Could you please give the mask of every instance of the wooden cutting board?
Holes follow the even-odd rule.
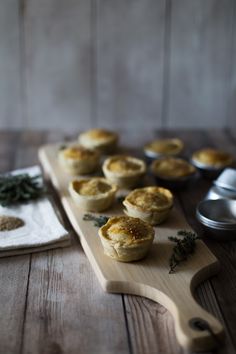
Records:
[[[131,263],[123,263],[113,260],[105,255],[98,235],[98,228],[94,226],[92,221],[83,221],[84,211],[77,207],[68,193],[68,184],[71,179],[62,169],[58,163],[57,155],[60,144],[43,146],[39,152],[39,158],[46,174],[51,180],[60,197],[63,206],[72,225],[79,237],[83,248],[105,292],[132,294],[143,296],[158,302],[167,308],[174,316],[176,336],[181,345],[193,351],[209,350],[218,345],[218,340],[223,338],[223,329],[218,320],[208,313],[196,303],[192,294],[196,285],[219,271],[219,262],[202,241],[198,241],[195,253],[187,262],[180,265],[174,274],[169,274],[169,266],[168,262],[173,248],[173,242],[168,240],[168,236],[176,235],[179,229],[191,229],[177,205],[172,210],[168,220],[162,225],[156,227],[155,240],[147,257],[143,260]],[[103,214],[110,216],[122,214],[122,204],[118,200],[115,205]],[[206,325],[209,329],[200,329],[195,321],[201,320],[200,327]],[[207,321],[202,325],[202,320]]]

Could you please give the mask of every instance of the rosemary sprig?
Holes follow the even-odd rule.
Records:
[[[25,202],[30,200],[35,199],[41,196],[45,190],[38,179],[42,176],[38,176],[31,177],[30,175],[26,174],[13,175],[9,174],[10,175],[6,175],[0,176],[0,204],[4,207],[17,203],[21,202]]]
[[[169,260],[170,269],[169,273],[173,273],[175,272],[175,268],[182,262],[188,259],[189,256],[194,253],[196,245],[196,240],[200,238],[194,233],[191,231],[181,230],[176,234],[179,236],[183,236],[183,238],[174,237],[172,236],[168,237],[170,241],[172,241],[176,243],[176,244],[173,249],[173,252]]]
[[[108,221],[109,217],[101,215],[99,216],[95,216],[91,214],[84,214],[83,219],[83,220],[88,221],[94,221],[94,226],[99,227],[103,226]]]

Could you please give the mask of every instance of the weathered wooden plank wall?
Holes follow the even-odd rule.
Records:
[[[234,0],[175,0],[41,0],[0,0],[0,128],[60,128],[64,130],[79,130],[97,126],[103,126],[128,130],[134,126],[143,131],[168,127],[236,127],[236,107],[235,103],[236,89],[236,66],[234,65],[236,56],[236,4]]]
[[[229,87],[228,108],[228,119],[227,123],[228,127],[232,128],[234,132],[235,136],[236,134],[236,34],[236,3],[235,1],[234,5],[233,14],[234,20],[233,24],[231,37],[233,42],[232,47],[231,60],[230,65],[231,71],[230,75],[231,75],[229,82]]]
[[[153,127],[162,125],[163,75],[164,66],[165,6],[165,0],[145,0],[130,1],[123,0],[119,1],[113,0],[99,2],[97,14],[97,107],[97,121],[98,125],[104,125],[117,128],[121,126],[128,129],[133,128],[134,124],[141,127]]]
[[[57,127],[66,128],[85,127],[91,124],[91,75],[93,74],[91,70],[91,33],[90,29],[91,3],[87,0],[43,0],[39,1],[35,0],[25,1],[25,8],[22,20],[24,22],[25,42],[26,88],[27,122],[28,127],[45,128],[50,128]]]
[[[226,125],[227,117],[227,108],[229,93],[229,84],[232,41],[233,10],[233,1],[229,0],[222,1],[216,0],[202,0],[196,1],[181,0],[172,2],[170,44],[170,65],[169,110],[166,118],[168,126],[192,127],[192,125],[202,127],[209,125],[217,127]]]
[[[23,123],[22,104],[22,94],[21,90],[22,72],[21,49],[20,45],[21,39],[21,33],[19,13],[19,7],[18,0],[0,0],[0,127],[21,127]]]

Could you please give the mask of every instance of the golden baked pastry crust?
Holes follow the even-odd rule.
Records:
[[[155,140],[144,146],[144,151],[148,154],[155,156],[153,155],[164,155],[173,156],[179,154],[183,149],[184,145],[182,141],[180,139],[176,138],[167,138],[165,139],[161,139]]]
[[[78,145],[73,145],[69,147],[59,151],[59,161],[62,167],[68,172],[73,175],[88,174],[93,172],[98,169],[99,163],[99,158],[100,156],[98,152],[88,149]]]
[[[107,179],[118,185],[119,187],[124,188],[131,188],[138,184],[140,180],[144,175],[146,171],[146,165],[144,161],[130,156],[117,155],[106,159],[103,164],[102,168],[103,172]]]
[[[132,217],[137,217],[153,225],[159,224],[166,220],[173,205],[173,195],[170,190],[161,187],[152,186],[136,189],[128,194],[123,202],[125,208],[124,213]]]
[[[79,135],[78,139],[80,144],[85,147],[88,148],[97,150],[103,153],[106,153],[111,152],[116,148],[118,141],[118,134],[104,129],[94,129],[83,132]]]
[[[182,178],[187,177],[195,173],[196,171],[195,167],[183,159],[171,157],[165,157],[167,158],[163,158],[153,161],[153,162],[151,166],[152,171],[155,176],[165,179],[169,179],[173,180]]]
[[[228,153],[221,150],[219,150],[211,148],[207,148],[196,151],[193,155],[192,158],[193,162],[200,164],[204,166],[209,166],[214,168],[220,168],[225,166],[229,166],[233,161],[234,160],[233,156]]]
[[[144,257],[148,251],[153,241],[155,232],[151,225],[138,218],[134,218],[127,216],[119,216],[110,218],[106,224],[99,229],[99,235],[104,249],[104,253],[110,257],[116,260],[124,262],[128,262],[138,260]]]
[[[114,201],[116,192],[117,190],[117,186],[111,183],[104,178],[96,177],[88,179],[83,179],[79,180],[75,179],[70,182],[69,187],[69,191],[75,203],[82,208],[88,211],[92,211],[99,212],[108,209]]]

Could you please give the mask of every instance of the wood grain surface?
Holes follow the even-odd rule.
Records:
[[[76,238],[74,238],[74,244],[70,249],[54,250],[32,255],[27,255],[0,259],[0,350],[0,354],[57,353],[83,353],[146,354],[191,354],[179,347],[174,334],[173,319],[169,312],[159,304],[139,296],[106,294],[102,291],[93,271]],[[234,354],[236,350],[236,326],[235,322],[236,274],[235,242],[219,243],[205,237],[204,241],[220,261],[221,270],[218,275],[206,281],[197,288],[195,296],[199,304],[221,321],[226,331],[225,343],[214,353],[223,354]],[[13,168],[28,166],[37,163],[37,151],[40,145],[75,138],[75,133],[66,135],[60,132],[12,132],[2,131],[0,135],[0,171],[5,172]],[[230,131],[202,131],[179,130],[177,131],[157,131],[155,136],[178,136],[185,140],[187,154],[199,147],[212,145],[231,150],[236,148],[236,136]],[[209,180],[200,179],[194,189],[181,190],[176,197],[179,201],[190,225],[200,234],[205,236],[195,217],[195,206],[211,186]],[[71,227],[60,205],[57,196],[53,194],[53,198],[67,229],[73,234]],[[131,145],[140,146],[146,138],[138,131]],[[122,141],[128,141],[129,132],[123,132]]]

